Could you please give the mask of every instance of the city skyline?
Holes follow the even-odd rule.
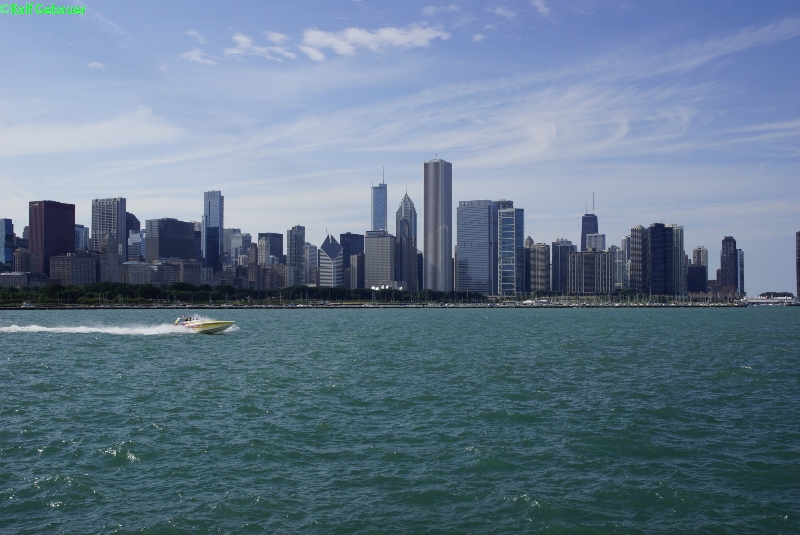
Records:
[[[306,1],[298,7],[244,3],[241,9],[220,11],[209,3],[194,3],[190,20],[180,9],[146,1],[133,6],[100,1],[88,7],[86,17],[3,17],[3,37],[20,52],[0,58],[5,76],[0,84],[12,105],[2,108],[0,142],[0,216],[24,224],[26,202],[45,198],[76,205],[76,221],[91,224],[90,199],[124,197],[140,221],[169,217],[196,221],[200,215],[190,192],[225,190],[227,226],[280,232],[300,221],[318,244],[327,233],[370,228],[365,184],[380,181],[382,166],[394,192],[405,191],[419,204],[423,197],[418,162],[440,157],[454,163],[453,212],[459,200],[506,197],[525,207],[525,230],[537,242],[550,243],[559,236],[579,244],[576,221],[585,210],[585,194],[596,191],[599,231],[613,245],[635,224],[676,223],[685,227],[685,247],[707,246],[711,273],[719,267],[717,242],[730,234],[747,254],[747,293],[794,287],[792,235],[800,226],[800,169],[796,53],[800,16],[796,5],[778,1],[726,9],[684,1],[624,7],[600,0],[593,2],[507,2],[501,6],[462,2],[442,6],[427,3],[383,4],[366,1],[333,6]],[[301,218],[295,214],[299,198],[306,208]]]

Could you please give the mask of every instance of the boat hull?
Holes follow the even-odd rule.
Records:
[[[204,334],[217,334],[227,329],[235,323],[232,321],[190,321],[182,324],[185,328],[191,329],[196,332]]]

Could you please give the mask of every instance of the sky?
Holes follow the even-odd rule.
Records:
[[[800,5],[796,1],[564,0],[455,1],[451,3],[354,1],[218,2],[212,1],[58,3],[87,7],[84,15],[15,15],[0,13],[0,217],[12,218],[18,235],[28,220],[28,201],[48,199],[76,204],[76,222],[90,226],[92,198],[126,197],[128,210],[142,220],[166,217],[199,221],[204,190],[221,190],[225,198],[225,224],[255,235],[305,225],[307,241],[320,246],[327,233],[364,232],[370,225],[370,184],[387,180],[390,223],[406,190],[415,204],[423,228],[422,163],[437,156],[453,163],[453,215],[459,200],[506,198],[525,209],[525,233],[539,243],[564,238],[580,243],[581,215],[593,207],[608,245],[617,244],[633,225],[659,222],[683,225],[686,253],[701,245],[709,250],[710,278],[718,267],[722,237],[733,236],[745,255],[745,288],[750,295],[770,290],[795,292],[794,238],[800,224]]]

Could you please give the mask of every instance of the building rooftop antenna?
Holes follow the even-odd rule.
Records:
[[[585,191],[585,193],[585,213],[588,213],[588,208],[587,195]]]
[[[593,214],[595,211],[595,198],[594,187],[593,190]]]
[[[382,166],[382,183],[386,184],[385,183],[385,166]]]

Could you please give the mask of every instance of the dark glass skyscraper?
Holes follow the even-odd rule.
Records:
[[[2,270],[4,265],[10,269],[13,265],[13,251],[15,238],[13,228],[13,224],[11,219],[0,219],[0,270]]]
[[[467,291],[480,292],[487,295],[494,295],[497,291],[497,211],[495,203],[490,200],[474,200],[470,201],[460,201],[457,210],[457,235],[458,257],[456,269],[457,285],[459,291]]]
[[[305,273],[305,227],[297,225],[287,231],[286,241],[287,245],[287,286],[298,286],[306,284]]]
[[[552,261],[551,265],[552,273],[552,291],[563,294],[567,293],[567,280],[568,254],[575,252],[577,248],[571,241],[564,239],[558,239],[552,243]]]
[[[586,239],[587,234],[598,234],[598,220],[596,215],[592,214],[584,214],[582,217],[581,244],[581,251],[586,251],[587,244]]]
[[[796,234],[796,296],[796,300],[800,303],[800,230]]]
[[[49,275],[50,269],[50,257],[74,252],[75,239],[75,205],[46,200],[29,202],[29,249],[31,254],[35,256],[36,264],[31,266],[31,270]]]
[[[730,236],[726,236],[722,241],[722,245],[720,261],[720,277],[717,284],[722,287],[723,294],[730,294],[735,293],[738,286],[738,264],[736,240]]]
[[[404,289],[414,291],[418,289],[416,264],[417,260],[417,215],[413,201],[406,193],[399,205],[396,215],[396,229],[395,238],[396,242],[395,259],[395,280],[402,285]]]
[[[648,229],[647,252],[647,270],[648,290],[651,295],[674,295],[676,291],[675,284],[674,231],[662,223],[653,223]]]
[[[439,159],[435,159],[424,163],[424,261],[425,265],[424,276],[424,289],[449,292],[453,290],[452,227],[452,163]]]
[[[224,207],[224,196],[221,195],[221,191],[208,191],[204,193],[204,209],[202,221],[201,247],[204,265],[218,271],[222,269],[223,249]]]
[[[145,257],[147,261],[172,258],[183,259],[195,259],[195,236],[194,223],[181,221],[173,218],[146,220]]]

